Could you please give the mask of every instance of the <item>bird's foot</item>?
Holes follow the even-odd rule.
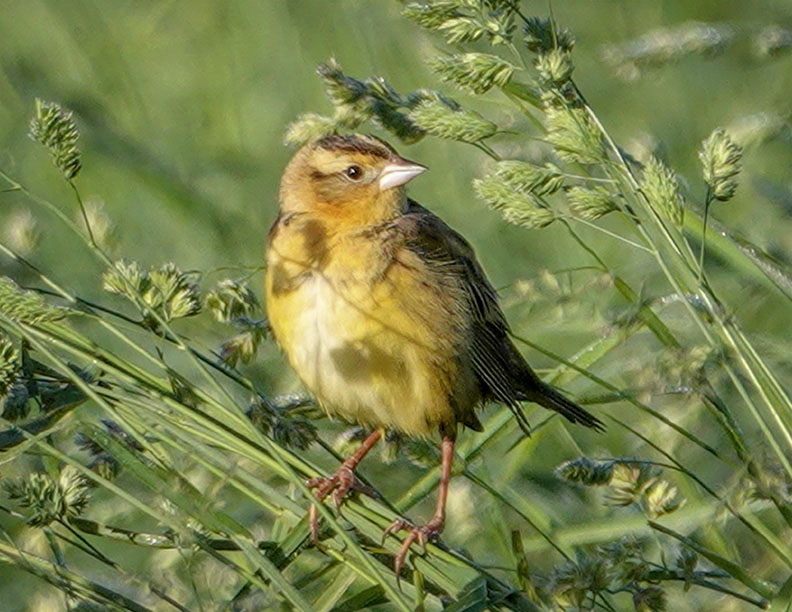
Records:
[[[306,482],[306,486],[310,489],[315,489],[315,496],[318,503],[332,493],[332,499],[335,510],[339,511],[345,497],[352,491],[357,491],[372,497],[377,497],[377,492],[372,488],[360,482],[354,473],[353,469],[342,464],[333,476],[313,478]],[[319,521],[317,508],[315,502],[309,509],[309,523],[312,540],[316,544],[319,540]]]
[[[415,526],[406,519],[400,518],[393,522],[383,533],[383,541],[391,534],[396,533],[403,529],[409,529],[409,533],[403,541],[399,551],[394,559],[394,572],[399,576],[407,555],[412,545],[417,541],[422,548],[424,553],[426,552],[426,544],[430,541],[436,539],[440,534],[444,527],[444,517],[436,515],[425,525]]]

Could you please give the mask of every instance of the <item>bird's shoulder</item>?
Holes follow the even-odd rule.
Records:
[[[468,308],[474,319],[494,325],[505,332],[507,328],[506,320],[498,303],[497,293],[487,277],[476,256],[473,248],[467,240],[438,216],[415,201],[410,199],[403,215],[393,222],[399,246],[413,253],[434,274],[440,277],[453,277],[459,285],[468,303]]]

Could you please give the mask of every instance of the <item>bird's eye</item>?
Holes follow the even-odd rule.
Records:
[[[354,181],[359,180],[363,176],[363,172],[361,167],[357,165],[350,165],[344,170],[344,174],[350,179]]]

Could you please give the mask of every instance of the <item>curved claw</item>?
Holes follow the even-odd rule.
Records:
[[[389,525],[383,532],[381,540],[383,544],[388,536],[396,533],[407,527],[413,527],[412,523],[408,520],[404,518],[398,518]]]
[[[374,498],[378,497],[378,493],[372,488],[361,483],[355,475],[353,470],[347,466],[342,465],[333,476],[312,478],[305,483],[308,488],[316,490],[314,494],[317,501],[321,501],[331,494],[334,509],[339,512],[345,498],[351,491],[357,491]],[[309,509],[309,524],[312,541],[316,544],[319,540],[319,518],[315,502]]]
[[[406,519],[400,518],[393,522],[383,533],[383,542],[388,535],[395,533],[405,528],[409,528],[410,531],[403,541],[401,546],[398,552],[394,558],[394,572],[399,576],[405,562],[408,553],[412,545],[417,541],[422,548],[425,555],[426,551],[426,546],[429,541],[438,537],[442,531],[444,526],[444,521],[443,517],[434,516],[427,524],[419,526],[414,526]]]
[[[312,489],[320,487],[322,484],[328,480],[328,478],[322,477],[316,477],[308,480],[304,483],[307,488]]]

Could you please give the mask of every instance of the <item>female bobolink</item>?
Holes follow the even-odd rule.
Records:
[[[280,212],[270,232],[266,279],[267,310],[272,331],[302,381],[328,413],[374,429],[357,452],[346,460],[333,477],[312,480],[319,501],[332,492],[337,506],[356,481],[353,470],[387,428],[422,438],[439,430],[442,440],[442,471],[437,509],[428,524],[414,527],[400,518],[384,534],[411,528],[394,562],[398,574],[410,547],[417,540],[422,544],[442,531],[454,444],[459,424],[481,431],[475,408],[490,400],[506,404],[526,427],[520,402],[531,401],[558,412],[572,422],[599,429],[602,422],[540,380],[510,341],[507,323],[494,291],[466,240],[430,211],[405,196],[404,185],[427,167],[401,158],[387,142],[365,135],[332,135],[305,146],[295,154],[284,172],[280,192]],[[319,531],[315,507],[311,509],[311,530],[315,540]]]

